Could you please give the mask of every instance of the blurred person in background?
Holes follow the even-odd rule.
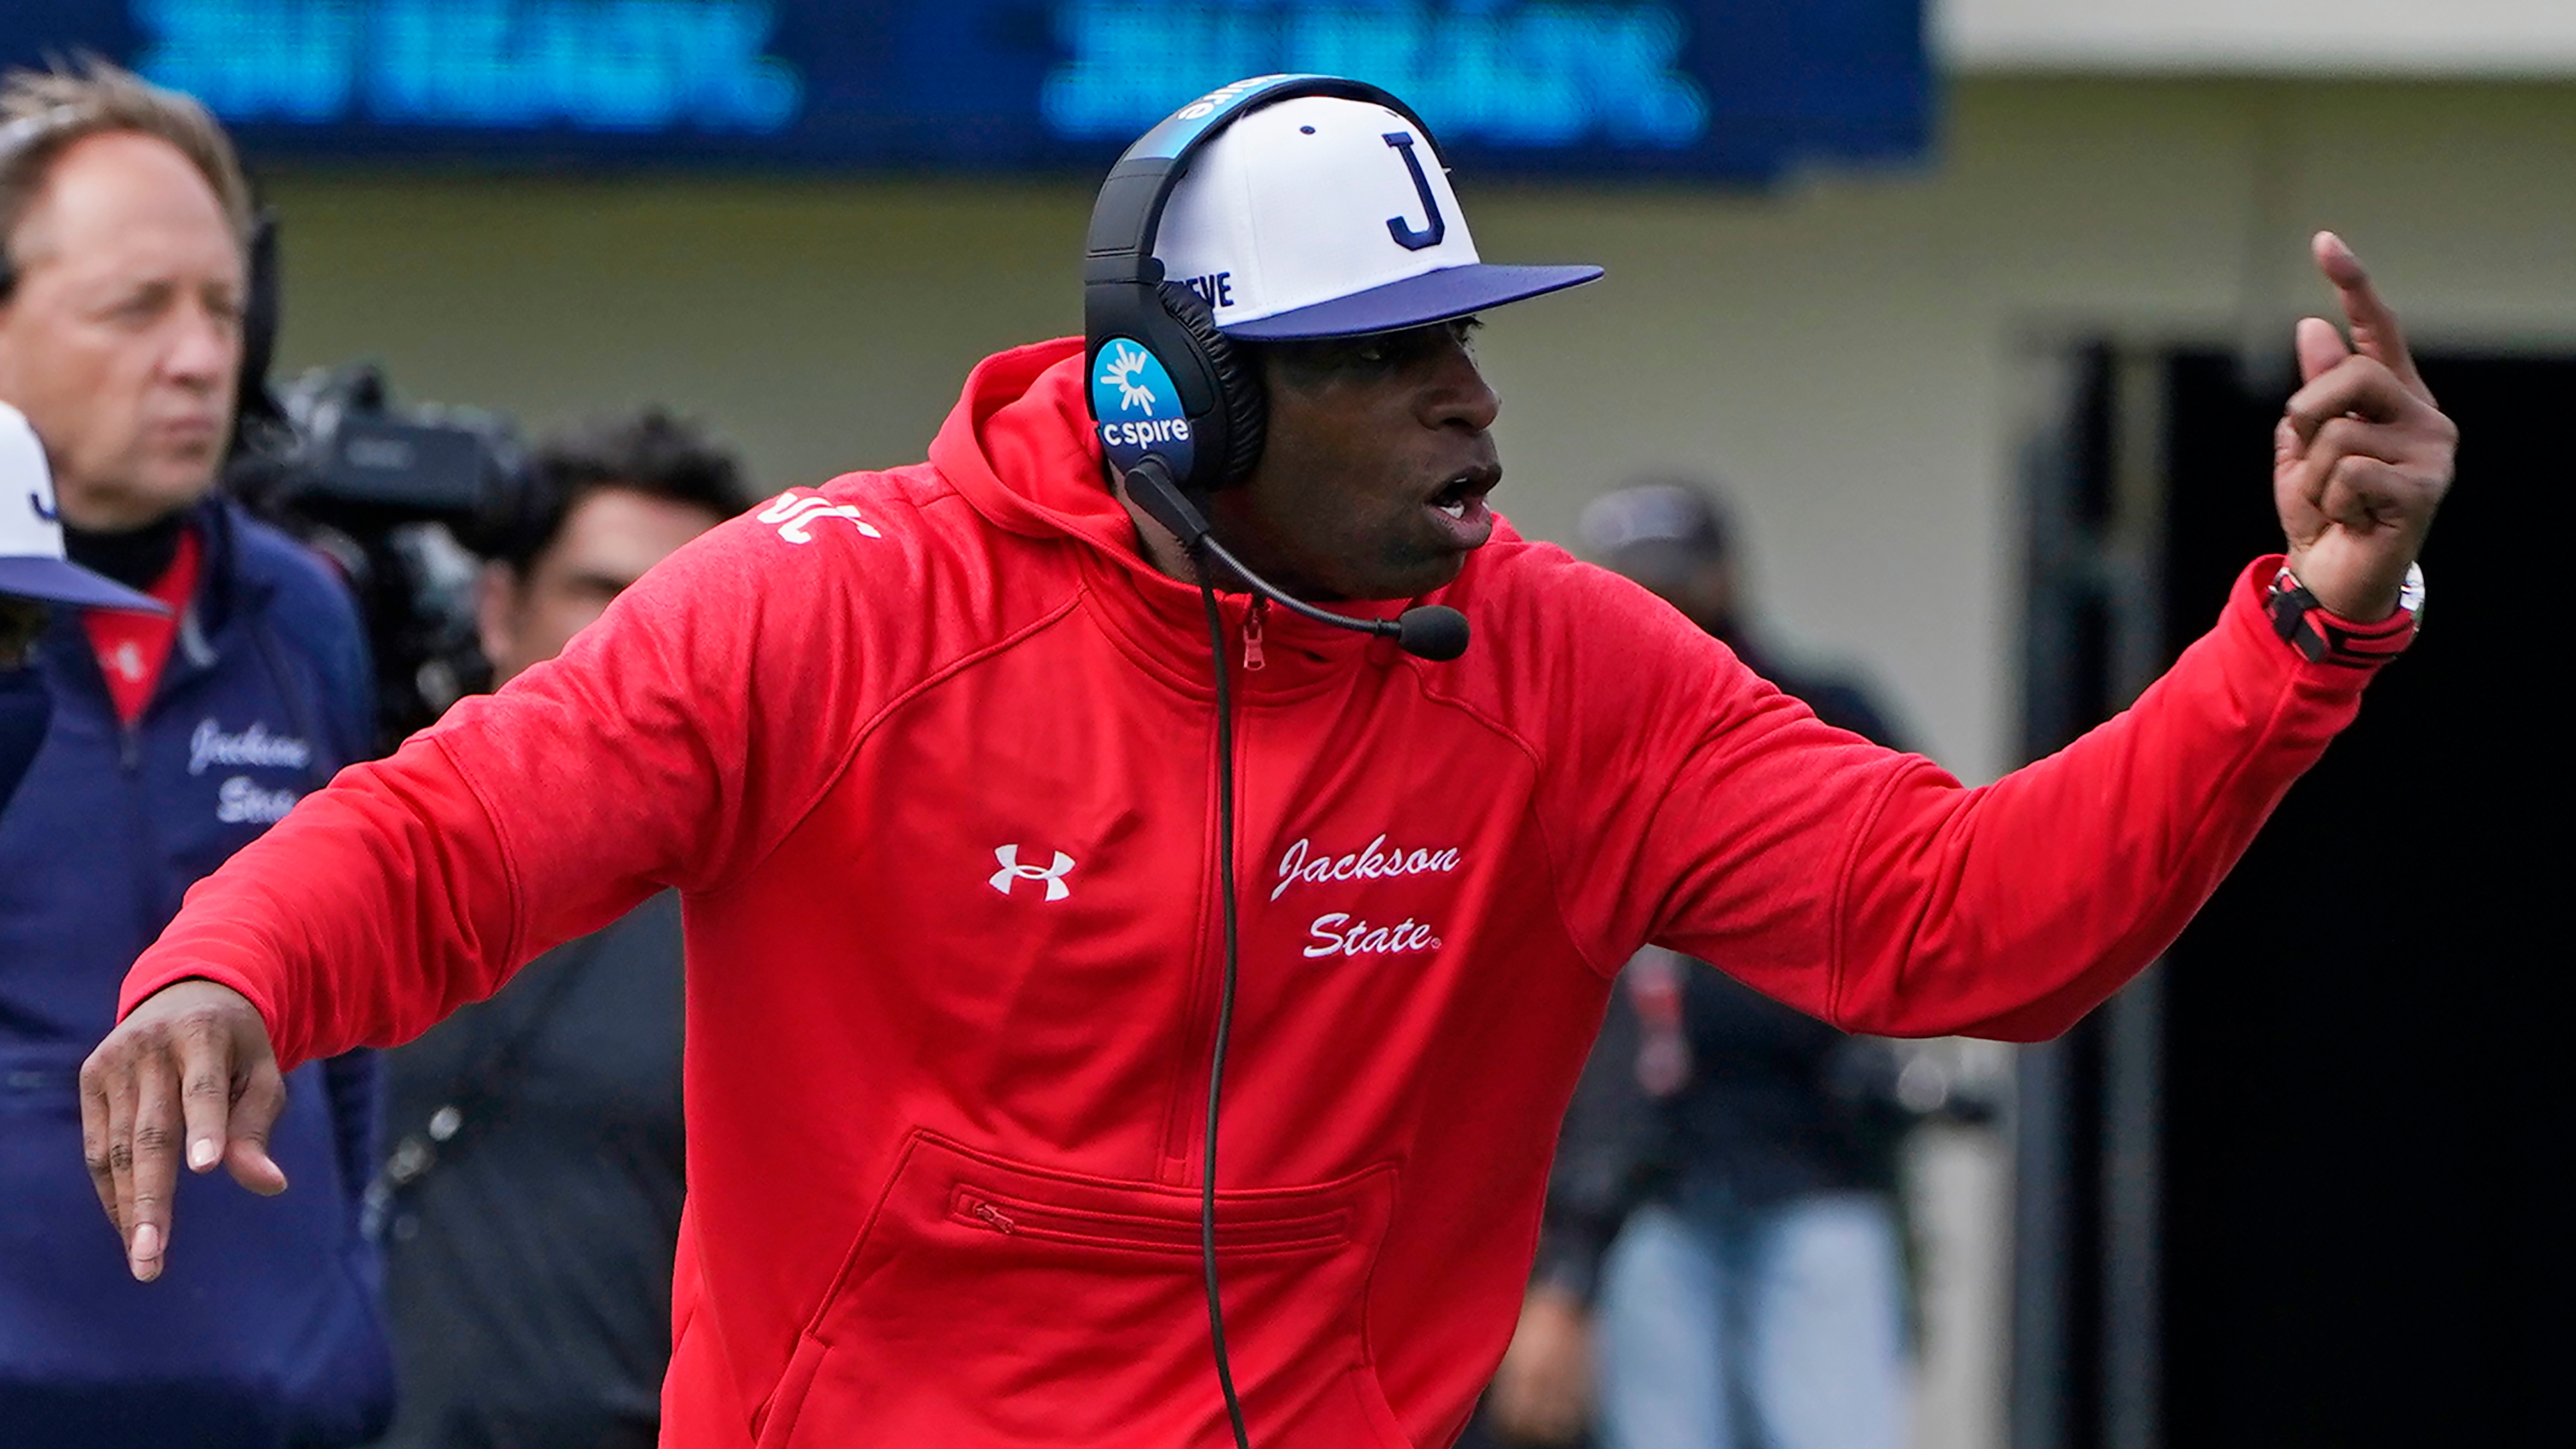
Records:
[[[34,651],[51,724],[0,827],[0,1436],[14,1449],[48,1445],[317,1446],[360,1442],[382,1431],[393,1391],[373,1254],[359,1234],[359,1200],[374,1158],[379,1066],[362,1052],[303,1066],[264,1151],[298,1192],[269,1204],[192,1179],[176,1189],[210,1246],[155,1295],[74,1227],[100,1207],[93,1184],[65,1158],[80,1144],[78,1071],[88,1043],[113,1021],[118,981],[198,881],[363,752],[372,736],[370,667],[352,600],[322,564],[212,491],[229,436],[241,360],[249,192],[228,140],[199,104],[100,63],[78,72],[14,72],[0,82],[0,398],[22,412],[47,451],[69,558],[159,602],[163,612],[55,612]]]
[[[554,948],[489,1001],[467,1007],[390,1057],[392,1149],[370,1201],[381,1227],[402,1394],[388,1449],[603,1449],[656,1442],[661,1384],[669,1355],[672,1268],[684,1190],[681,1075],[683,949],[678,898],[665,891],[601,930]],[[540,504],[530,525],[501,541],[481,580],[479,638],[497,687],[554,657],[650,567],[751,503],[737,458],[699,430],[656,408],[548,438],[532,458]]]
[[[1531,1292],[1486,1404],[1493,1428],[1520,1442],[1571,1443],[1589,1426],[1604,1449],[1893,1449],[1902,1424],[1903,1279],[1896,1192],[1903,1117],[1867,1084],[1891,1079],[1885,1043],[1851,1037],[1675,953],[1650,946],[1629,963],[1561,1134]],[[1598,562],[1646,586],[1828,725],[1901,749],[1884,715],[1854,681],[1788,667],[1750,635],[1732,518],[1710,487],[1677,480],[1642,483],[1594,499],[1578,520],[1582,547]]]

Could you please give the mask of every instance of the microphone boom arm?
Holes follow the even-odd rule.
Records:
[[[1457,658],[1468,644],[1468,625],[1462,613],[1439,604],[1409,607],[1396,620],[1366,619],[1336,613],[1298,599],[1255,573],[1215,538],[1204,515],[1179,488],[1160,458],[1150,455],[1126,472],[1128,491],[1146,513],[1170,530],[1191,556],[1212,555],[1254,591],[1298,615],[1331,626],[1395,640],[1407,652],[1436,663]]]

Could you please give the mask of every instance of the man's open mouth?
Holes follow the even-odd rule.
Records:
[[[1431,507],[1455,519],[1464,520],[1481,510],[1484,498],[1499,482],[1498,471],[1488,467],[1466,470],[1450,479],[1431,499]]]
[[[1500,469],[1491,465],[1465,470],[1449,479],[1427,501],[1427,511],[1437,516],[1432,526],[1443,536],[1446,547],[1463,553],[1481,547],[1490,537],[1497,521],[1486,504],[1486,495],[1500,482]]]

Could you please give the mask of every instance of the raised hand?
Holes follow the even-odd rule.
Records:
[[[270,1133],[286,1102],[285,1088],[263,1019],[249,1000],[230,988],[208,980],[182,980],[141,1003],[86,1060],[80,1073],[84,1156],[102,1205],[124,1242],[130,1270],[139,1281],[159,1276],[170,1236],[171,1208],[183,1136],[189,1169],[204,1174],[222,1162],[240,1185],[266,1196],[285,1191],[287,1178],[266,1151]]]
[[[2291,570],[2326,610],[2355,622],[2374,622],[2395,612],[2399,590],[2452,478],[2458,430],[2439,409],[2415,366],[2395,316],[2379,297],[2359,259],[2338,236],[2321,231],[2311,244],[2319,269],[2338,294],[2352,340],[2323,318],[2309,317],[2297,324],[2296,345],[2303,385],[2289,400],[2275,435],[2274,490]]]

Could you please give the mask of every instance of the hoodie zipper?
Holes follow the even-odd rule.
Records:
[[[1182,1034],[1184,1056],[1176,1092],[1167,1115],[1161,1154],[1161,1180],[1177,1185],[1191,1182],[1190,1165],[1202,1158],[1202,1129],[1218,1003],[1222,988],[1224,887],[1216,832],[1223,817],[1213,796],[1218,774],[1211,769],[1207,845],[1203,859],[1207,892],[1197,960],[1198,980],[1188,995],[1187,1016]],[[1243,843],[1249,832],[1241,810],[1250,757],[1249,718],[1238,687],[1234,713],[1235,840],[1238,876],[1243,868]],[[1243,622],[1243,669],[1247,673],[1261,669],[1265,663],[1262,644],[1266,602],[1256,597]]]
[[[1256,596],[1246,614],[1243,630],[1244,643],[1243,668],[1247,673],[1258,672],[1265,668],[1266,662],[1263,645],[1263,634],[1268,602],[1266,597]]]

